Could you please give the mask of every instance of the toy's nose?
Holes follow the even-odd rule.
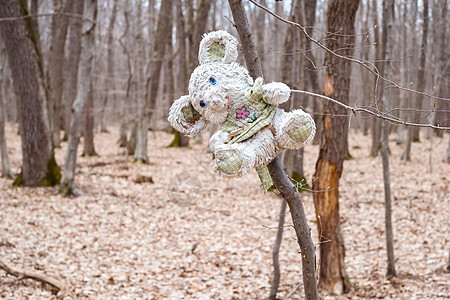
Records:
[[[222,109],[226,106],[226,102],[219,97],[217,96],[212,96],[209,100],[210,105],[211,109],[218,109],[218,110]]]

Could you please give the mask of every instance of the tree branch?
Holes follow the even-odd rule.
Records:
[[[378,87],[378,80],[380,79],[394,86],[399,89],[424,96],[435,100],[450,101],[450,98],[445,98],[434,96],[424,92],[418,91],[408,88],[399,86],[396,82],[390,79],[386,78],[381,75],[379,71],[373,63],[369,61],[363,60],[358,58],[354,58],[338,54],[334,51],[328,48],[319,41],[311,37],[307,31],[305,27],[297,23],[286,19],[278,15],[270,10],[264,6],[258,3],[254,0],[248,0],[253,4],[261,9],[262,9],[281,21],[290,25],[298,27],[305,35],[307,39],[317,45],[325,51],[339,58],[361,65],[367,69],[371,73],[377,76],[377,81],[375,89],[376,91]]]
[[[391,115],[387,113],[384,113],[378,110],[376,111],[361,107],[355,107],[347,105],[335,99],[322,95],[310,92],[299,90],[291,90],[291,92],[303,94],[321,98],[334,103],[345,108],[345,109],[350,110],[356,115],[356,112],[364,112],[374,116],[381,119],[388,121],[392,123],[406,126],[431,128],[441,130],[449,131],[450,127],[443,127],[438,125],[428,124],[423,124],[415,123],[404,121]]]
[[[50,285],[59,291],[65,291],[67,288],[63,282],[59,280],[37,272],[28,270],[22,270],[16,267],[12,267],[4,262],[0,256],[0,269],[4,270],[8,274],[16,277],[20,279],[31,279],[39,281]]]
[[[270,175],[276,187],[289,206],[298,242],[301,250],[302,266],[302,271],[304,286],[305,298],[309,300],[315,299],[319,299],[317,287],[316,266],[315,246],[312,240],[309,224],[308,225],[304,209],[299,192],[288,177],[282,168],[280,160],[277,156],[268,166]],[[254,78],[262,75],[262,71],[255,45],[245,11],[244,7],[241,0],[228,0],[240,39],[245,59],[250,75]]]

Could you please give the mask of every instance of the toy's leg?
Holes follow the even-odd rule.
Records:
[[[263,129],[252,138],[246,141],[234,144],[225,144],[215,147],[215,162],[216,170],[223,175],[228,176],[241,176],[247,173],[251,169],[265,165],[273,159],[276,155],[274,139],[272,132],[268,129]]]
[[[275,128],[277,137],[276,138],[278,144],[281,148],[296,149],[303,147],[306,143],[312,140],[315,134],[316,130],[314,122],[310,115],[301,110],[294,110],[288,113],[284,112],[284,111],[276,116],[277,122],[280,125]]]

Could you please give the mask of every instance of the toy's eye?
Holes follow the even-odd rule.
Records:
[[[217,79],[213,76],[212,75],[209,79],[209,83],[214,86],[215,85],[217,84]]]
[[[203,101],[205,100],[201,100],[199,103],[201,107],[206,107],[207,106],[205,102]]]

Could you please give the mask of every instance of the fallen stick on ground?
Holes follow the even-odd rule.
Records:
[[[6,273],[16,277],[20,279],[27,279],[27,278],[36,280],[50,285],[55,288],[59,291],[66,291],[66,285],[61,281],[43,274],[34,271],[26,270],[22,270],[16,267],[12,267],[6,264],[0,256],[0,269],[3,269]]]

